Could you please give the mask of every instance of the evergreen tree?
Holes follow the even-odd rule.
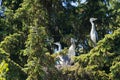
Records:
[[[66,79],[77,80],[85,79],[94,80],[105,80],[112,79],[119,80],[119,75],[120,66],[119,59],[120,61],[119,51],[120,33],[120,16],[119,18],[120,12],[119,6],[120,0],[95,0],[97,1],[91,0],[87,0],[83,3],[81,3],[81,0],[3,0],[2,7],[5,7],[5,17],[0,17],[0,79],[5,80],[48,80],[68,80]],[[85,54],[77,53],[81,54],[81,55],[75,58],[75,64],[58,71],[55,66],[55,55],[51,55],[47,53],[52,53],[52,47],[53,42],[60,41],[62,44],[63,48],[70,46],[70,37],[74,37],[78,40],[77,44],[81,44],[85,50],[81,52]],[[95,48],[92,49],[91,45],[90,36],[89,37],[91,26],[89,20],[91,17],[95,17],[99,19],[94,23],[97,24],[96,29],[98,33],[99,39],[100,40]],[[52,40],[48,43],[47,39],[52,37]],[[62,51],[64,53],[66,49]]]
[[[105,36],[106,37],[98,42],[98,46],[93,49],[87,54],[83,54],[78,57],[76,57],[76,64],[74,66],[70,67],[69,66],[69,70],[64,69],[65,74],[67,74],[69,76],[69,74],[70,74],[74,75],[69,77],[71,77],[73,78],[71,79],[79,79],[77,80],[86,79],[92,80],[94,79],[99,80],[97,79],[103,80],[107,80],[112,79],[110,80],[116,79],[114,80],[119,80],[118,75],[119,77],[119,63],[120,59],[119,52],[119,48],[120,46],[115,44],[119,44],[120,40],[120,29],[116,30],[115,30],[113,34],[109,34]]]

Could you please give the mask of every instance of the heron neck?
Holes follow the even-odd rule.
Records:
[[[95,26],[93,22],[91,22],[92,28],[91,30],[95,30]]]
[[[75,42],[72,43],[72,44],[74,48],[76,47],[75,44]]]
[[[61,45],[58,45],[58,51],[61,51]]]

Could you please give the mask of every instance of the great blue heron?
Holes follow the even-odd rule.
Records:
[[[94,48],[97,44],[98,36],[97,32],[95,28],[94,22],[92,22],[98,19],[96,18],[90,18],[90,22],[92,26],[90,34],[90,37],[94,45]]]
[[[75,44],[76,40],[72,38],[71,39],[71,45],[68,50],[68,54],[67,54],[70,60],[69,60],[68,64],[72,64],[73,63],[72,56],[73,58],[76,54],[75,51],[76,45]]]
[[[72,56],[75,56],[75,47],[76,49],[75,43],[75,39],[71,38],[71,45],[68,50],[68,55],[71,59]]]
[[[67,56],[69,55],[60,55],[56,57],[59,58],[59,61],[57,61],[57,65],[58,64],[62,66],[69,64],[70,60],[71,59]],[[60,43],[61,42],[55,42],[54,44],[58,46],[58,49],[54,51],[56,52],[54,53],[59,53],[62,49],[62,47]]]
[[[55,47],[54,52],[54,53],[58,53],[62,50],[62,46],[61,46],[60,42],[56,42],[53,44],[57,45],[57,50]],[[64,61],[62,57],[64,57],[60,55],[56,57],[60,59],[57,61],[57,64],[62,65]]]
[[[57,50],[54,51],[54,53],[59,52],[63,49],[62,48],[60,42],[55,42],[54,44],[58,46]]]

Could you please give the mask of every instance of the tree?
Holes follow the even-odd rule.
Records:
[[[37,80],[35,79],[40,80],[43,79],[41,80],[52,79],[56,79],[60,77],[55,76],[58,74],[57,71],[57,70],[54,66],[54,60],[49,54],[48,56],[45,54],[47,50],[46,45],[44,44],[46,44],[44,40],[46,39],[46,33],[45,28],[41,26],[42,27],[36,28],[37,27],[32,27],[30,30],[30,35],[29,33],[28,38],[26,42],[26,48],[24,54],[28,56],[27,64],[26,64],[24,69],[25,71],[28,75],[28,76],[27,80],[33,80],[31,79]],[[49,77],[51,76],[53,75],[53,73],[54,75],[53,77]],[[55,73],[57,74],[55,74],[54,73]]]
[[[0,64],[0,80],[6,80],[6,78],[5,77],[8,70],[8,64],[4,61],[3,60]]]
[[[26,59],[23,58],[25,58],[21,53],[24,48],[25,48],[25,43],[24,45],[25,40],[25,36],[23,36],[22,32],[21,34],[19,33],[15,33],[12,35],[10,35],[6,37],[5,38],[1,43],[0,46],[5,52],[9,53],[10,57],[10,59],[17,63],[21,66],[24,66],[25,62],[26,64]]]
[[[8,62],[7,64],[6,60],[8,56],[8,55],[4,50],[0,48],[0,80],[6,80],[6,73],[7,73],[9,69],[8,68]]]
[[[111,1],[113,0],[88,0],[84,3],[80,3],[81,0],[4,0],[2,4],[6,7],[5,16],[0,18],[0,68],[1,68],[0,72],[2,74],[1,78],[9,80],[21,80],[25,79],[30,80],[41,80],[39,79],[46,80],[46,79],[53,80],[61,80],[74,79],[72,80],[86,79],[86,78],[91,80],[96,79],[104,80],[113,79],[118,79],[119,73],[119,44],[120,36],[119,29],[120,25],[119,23],[120,19],[119,0]],[[48,53],[52,53],[53,42],[60,41],[62,44],[63,48],[69,46],[71,37],[77,38],[78,42],[77,44],[81,44],[84,48],[84,53],[79,56],[75,58],[75,65],[68,67],[64,68],[61,70],[57,70],[55,66],[55,56]],[[96,47],[92,49],[90,40],[89,35],[91,27],[89,20],[90,17],[95,17],[99,19],[95,23],[97,24],[96,28],[98,32],[100,41],[98,43]],[[77,3],[77,6],[72,5],[72,3]],[[63,54],[65,51],[63,49]],[[48,39],[50,40],[48,43]],[[53,38],[51,39],[48,38]]]
[[[5,74],[5,79],[13,80],[16,79],[22,80],[20,79],[26,78],[26,74],[22,71],[22,67],[24,66],[25,62],[24,55],[23,57],[20,53],[20,49],[21,51],[23,47],[21,46],[23,46],[22,39],[21,37],[23,37],[19,34],[15,33],[15,34],[8,36],[4,39],[5,40],[1,42],[0,47],[0,53],[1,51],[0,56],[1,57],[0,62],[3,60],[3,64],[7,65],[3,67],[4,70],[4,67],[6,71]]]
[[[83,54],[77,57],[76,58],[76,63],[75,65],[71,67],[67,70],[63,69],[66,71],[64,71],[69,77],[69,74],[75,75],[70,77],[72,77],[72,79],[91,79],[89,80],[98,79],[106,79],[104,80],[113,79],[118,80],[119,78],[118,79],[119,73],[119,63],[120,59],[119,52],[119,48],[120,46],[115,44],[119,44],[120,40],[120,29],[116,30],[115,30],[113,34],[109,34],[104,36],[106,37],[98,42],[98,46],[94,48],[87,54]]]

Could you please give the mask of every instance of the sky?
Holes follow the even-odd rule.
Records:
[[[2,0],[0,0],[0,7],[2,3]]]
[[[71,1],[71,5],[75,7],[79,6],[78,5],[78,2],[75,2]],[[65,2],[62,2],[62,4],[65,8],[67,6],[67,2],[63,1]],[[80,3],[85,3],[87,1],[85,0],[79,0],[82,2]]]

